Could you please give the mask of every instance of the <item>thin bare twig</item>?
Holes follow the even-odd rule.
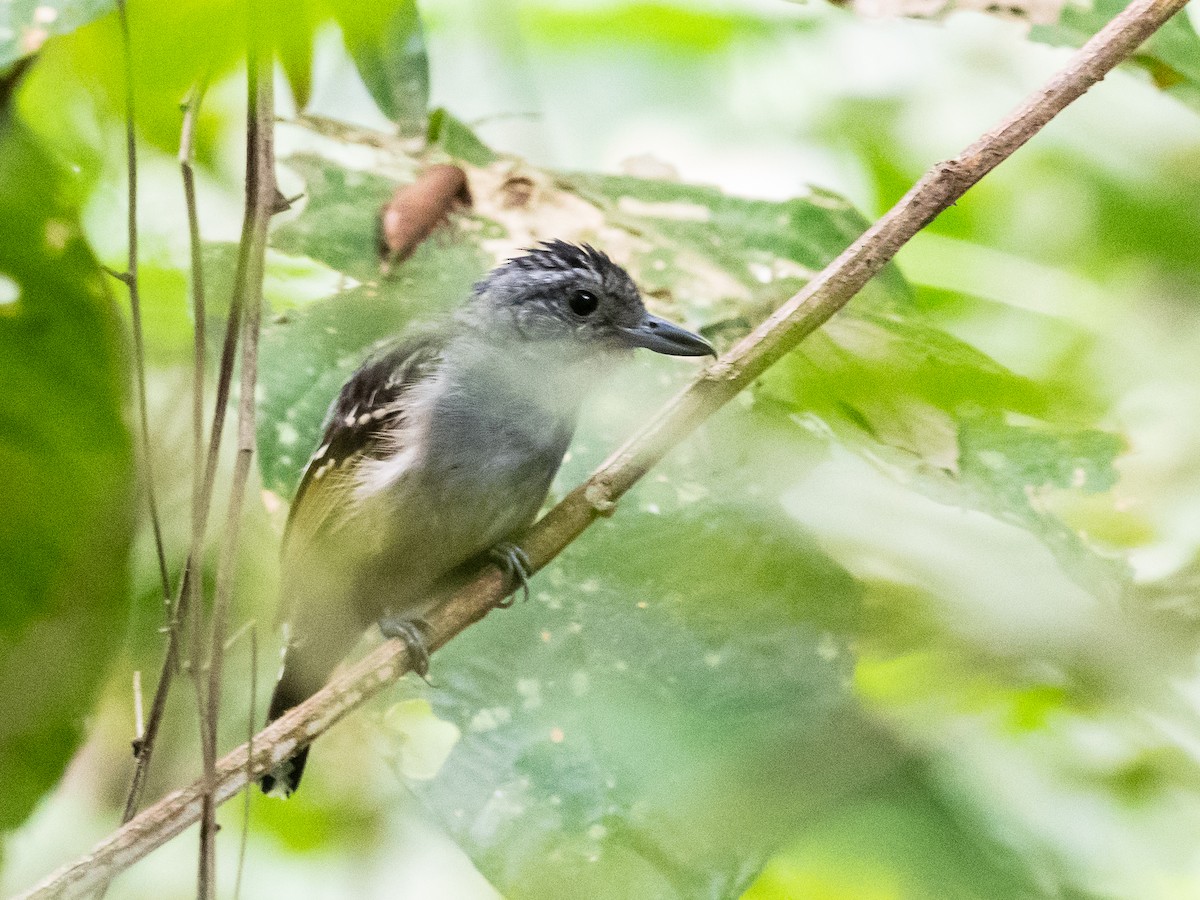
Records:
[[[195,539],[203,496],[203,482],[200,475],[204,466],[204,387],[206,371],[207,335],[206,321],[207,311],[201,236],[196,198],[194,164],[194,136],[207,84],[201,82],[191,90],[184,104],[178,160],[181,171],[188,225],[191,272],[191,292],[194,327],[193,342],[193,397],[192,414],[193,436],[193,493],[192,497],[193,535]]]
[[[137,754],[135,769],[122,821],[128,822],[136,812],[144,787],[151,758],[165,713],[169,692],[180,666],[180,629],[182,621],[190,615],[192,632],[197,638],[192,655],[194,660],[202,659],[202,609],[200,593],[203,548],[214,489],[241,323],[242,294],[235,291],[231,301],[218,373],[218,382],[199,496],[199,507],[194,507],[191,545],[174,606],[163,663],[152,702],[145,735]],[[204,327],[203,271],[191,160],[195,124],[203,97],[203,86],[199,86],[189,98],[181,131],[180,157],[189,161],[181,164],[189,213],[193,278],[193,307],[197,327]],[[197,684],[198,708],[204,711],[203,684]],[[207,720],[202,716],[200,729],[203,744]]]
[[[257,632],[256,625],[252,621],[250,631],[250,690],[247,729],[247,746],[251,751],[247,756],[247,765],[252,756],[253,743],[258,720],[257,702],[258,654]],[[241,835],[233,899],[239,900],[249,835],[252,791],[243,791],[243,810]],[[249,770],[246,777],[250,777]]]
[[[137,160],[135,82],[133,71],[133,49],[126,0],[116,0],[122,37],[126,123],[127,191],[127,271],[113,275],[126,285],[130,298],[139,416],[139,426],[148,505],[159,571],[165,618],[170,621],[172,614],[172,594],[157,503],[149,428],[144,337],[140,299],[137,212]],[[138,722],[134,741],[135,773],[121,823],[127,822],[132,818],[144,783],[145,769],[142,760],[148,758],[156,736],[160,717],[157,688],[149,721],[142,727],[140,670],[134,682]],[[97,900],[102,900],[109,884],[106,878],[97,887]]]
[[[193,159],[195,130],[207,85],[202,81],[193,87],[185,102],[178,159],[180,167],[187,213],[191,270],[191,291],[194,327],[193,340],[193,390],[192,417],[193,439],[191,536],[183,589],[172,620],[172,641],[178,646],[181,615],[185,609],[191,611],[192,661],[200,659],[202,651],[202,605],[200,595],[201,579],[188,576],[194,562],[202,559],[207,517],[208,499],[205,492],[204,417],[207,341],[207,309],[201,237],[196,198]],[[203,679],[192,676],[198,710],[205,710],[206,704]],[[200,714],[200,744],[206,741],[207,718]]]
[[[174,647],[180,646],[183,613],[190,610],[193,670],[190,674],[196,698],[200,744],[203,749],[213,745],[207,708],[207,683],[194,668],[203,653],[203,605],[201,599],[201,578],[191,576],[194,562],[199,564],[203,556],[209,497],[205,492],[204,394],[207,344],[207,307],[204,281],[202,247],[195,191],[193,160],[195,130],[206,86],[202,81],[194,86],[185,103],[178,159],[180,167],[187,213],[191,267],[191,289],[194,325],[193,342],[193,384],[192,425],[193,429],[192,506],[191,536],[184,581],[171,625],[172,633],[169,640]],[[163,694],[164,708],[171,675],[164,670]],[[165,664],[173,669],[173,659]]]
[[[1068,64],[1007,118],[956,157],[933,167],[913,189],[834,261],[754,331],[706,369],[588,479],[569,494],[531,530],[523,544],[535,569],[543,567],[600,516],[612,513],[619,498],[669,450],[845,305],[913,236],[1128,56],[1183,6],[1187,0],[1136,0],[1068,60]],[[215,782],[199,781],[170,794],[97,845],[87,856],[63,867],[15,900],[79,897],[100,879],[127,867],[198,820],[203,794],[212,790],[217,803],[230,798],[260,774],[272,769],[409,670],[412,662],[403,642],[388,641],[331,681],[325,688],[265,728],[252,742],[229,753],[216,767]],[[428,642],[434,651],[489,612],[502,597],[506,579],[492,567],[428,616]]]
[[[273,149],[274,107],[272,55],[259,46],[260,25],[256,2],[248,3],[248,86],[246,200],[234,289],[241,297],[244,313],[241,344],[237,452],[218,568],[209,647],[205,716],[208,725],[203,750],[205,783],[209,786],[203,797],[200,835],[199,898],[210,900],[214,897],[215,883],[216,738],[218,729],[225,639],[236,568],[242,509],[256,442],[256,398],[257,364],[265,259],[269,223],[276,206],[277,193]]]
[[[126,126],[127,188],[128,195],[127,216],[127,270],[115,276],[127,286],[130,299],[141,441],[147,499],[162,590],[165,616],[170,614],[171,588],[158,509],[153,471],[147,402],[145,351],[139,284],[139,264],[137,214],[137,167],[135,81],[133,71],[133,50],[125,0],[116,0],[122,37]]]

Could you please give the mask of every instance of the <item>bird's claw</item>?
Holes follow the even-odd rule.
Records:
[[[430,653],[425,636],[430,626],[422,619],[403,618],[388,613],[378,621],[381,632],[386,639],[400,639],[408,649],[413,670],[424,680],[428,681],[427,677],[430,665]]]
[[[506,580],[506,585],[509,589],[504,598],[497,602],[499,609],[512,607],[518,586],[522,592],[523,600],[527,602],[530,596],[529,580],[532,567],[529,557],[523,549],[513,543],[502,543],[493,548],[488,556],[502,571]]]

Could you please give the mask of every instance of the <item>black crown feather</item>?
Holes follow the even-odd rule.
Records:
[[[522,255],[511,258],[492,271],[489,276],[474,286],[476,293],[483,292],[491,278],[503,272],[517,271],[534,272],[582,270],[591,272],[602,283],[608,277],[625,275],[624,271],[605,253],[586,243],[575,244],[559,239],[540,242],[534,247],[523,249]]]
[[[608,269],[618,268],[608,255],[586,243],[578,245],[558,239],[542,242],[534,248],[526,248],[524,256],[516,257],[508,262],[519,268],[530,269],[591,269],[599,274]]]

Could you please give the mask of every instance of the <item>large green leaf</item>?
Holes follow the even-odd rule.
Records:
[[[434,713],[455,726],[459,739],[435,777],[400,772],[499,889],[509,896],[553,899],[567,882],[583,897],[738,897],[777,848],[801,834],[820,834],[843,818],[845,809],[884,792],[899,792],[912,807],[941,809],[948,852],[961,862],[954,876],[980,896],[1019,897],[1032,889],[1024,864],[977,824],[978,812],[919,774],[926,765],[862,715],[846,690],[854,659],[845,638],[861,626],[860,587],[781,511],[752,499],[754,487],[789,463],[793,475],[816,457],[808,440],[769,414],[738,408],[704,430],[703,453],[685,450],[659,469],[653,481],[637,489],[612,522],[602,522],[536,579],[534,602],[498,616],[449,645],[438,658],[429,697]],[[409,734],[402,732],[397,754],[402,763]]]
[[[1051,490],[1068,490],[1102,494],[1115,484],[1114,461],[1124,446],[1118,435],[1037,421],[1049,409],[1045,387],[1013,375],[968,346],[920,321],[918,317],[891,319],[862,313],[841,317],[767,374],[759,388],[759,400],[817,417],[841,443],[862,453],[903,483],[942,502],[980,510],[1023,527],[1042,539],[1080,583],[1096,596],[1113,599],[1126,590],[1128,568],[1094,550],[1041,499]]]
[[[357,3],[340,0],[262,0],[255,8],[261,40],[269,41],[292,85],[299,106],[305,106],[310,88],[313,45],[316,32],[332,19],[342,28],[347,48],[374,100],[409,135],[424,132],[428,89],[428,67],[420,24],[413,0],[373,0]],[[137,128],[141,138],[173,156],[179,148],[182,104],[197,85],[214,86],[245,61],[249,6],[232,0],[129,0],[127,7]],[[56,35],[41,48],[30,105],[71,109],[88,130],[125,116],[125,41],[112,0],[87,0],[48,4],[22,0],[14,4],[0,4],[0,38],[5,34],[3,16],[10,11],[12,39],[0,45],[0,52],[17,53],[27,31],[25,19],[57,17],[50,24],[29,26],[38,34]],[[218,96],[203,107],[194,136],[195,157],[202,165],[216,163],[216,136],[222,105]],[[0,71],[8,60],[0,54]]]
[[[6,118],[0,122],[0,496],[4,496],[4,515],[0,517],[0,718],[0,771],[5,772],[5,788],[0,798],[0,830],[15,826],[29,813],[40,796],[55,784],[82,737],[82,727],[112,654],[124,637],[127,618],[127,559],[131,538],[132,466],[130,440],[124,419],[125,363],[121,323],[96,262],[80,235],[72,182],[20,124]]]
[[[429,93],[429,69],[420,17],[414,0],[389,0],[364,3],[353,0],[327,0],[342,31],[347,49],[372,97],[386,116],[394,121],[403,135],[414,136],[424,133]]]
[[[697,500],[696,489],[735,489],[728,479],[680,465],[664,471],[655,491],[639,492],[617,520],[596,529],[535,581],[535,601],[458,640],[439,658],[431,701],[436,715],[454,724],[463,736],[436,778],[410,783],[491,880],[506,894],[531,898],[555,898],[564,880],[578,884],[579,896],[730,897],[739,893],[773,850],[856,779],[889,764],[886,754],[869,753],[832,777],[824,766],[806,772],[802,761],[835,752],[848,701],[846,690],[852,662],[844,634],[857,615],[857,584],[780,514],[766,518],[712,493]]]

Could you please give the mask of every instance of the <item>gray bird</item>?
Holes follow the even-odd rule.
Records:
[[[367,360],[345,385],[327,413],[322,442],[308,462],[290,512],[282,550],[282,595],[290,636],[268,714],[269,723],[317,691],[370,625],[378,622],[384,636],[402,638],[427,665],[419,617],[465,584],[489,558],[505,568],[512,588],[525,586],[527,559],[510,541],[533,522],[572,438],[581,401],[608,369],[638,346],[674,356],[716,355],[706,340],[648,312],[630,275],[595,248],[552,240],[499,266],[475,286],[473,299],[445,326],[401,341]],[[260,781],[265,793],[279,786],[288,795],[298,786],[307,757],[307,746]]]

